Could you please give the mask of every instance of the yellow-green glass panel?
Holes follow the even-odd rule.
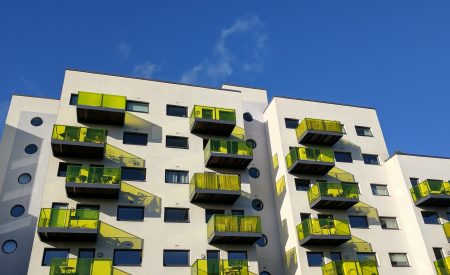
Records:
[[[325,162],[334,163],[334,154],[332,150],[328,149],[321,149],[302,147],[294,147],[286,157],[286,163],[289,168],[298,160],[317,162]]]
[[[446,222],[448,223],[443,224],[444,231],[447,238],[450,238],[450,222]]]
[[[332,197],[353,198],[359,198],[359,189],[357,184],[347,183],[334,183],[322,182],[318,182],[312,186],[308,191],[308,198],[310,203],[311,203],[320,197]]]
[[[379,275],[377,265],[375,261],[369,260],[371,261],[333,261],[326,264],[322,266],[322,275],[345,275],[349,274],[360,275]]]
[[[87,92],[79,91],[78,94],[78,98],[77,105],[84,105],[89,106],[100,107],[102,104],[102,94],[98,93]]]
[[[57,259],[52,259],[50,269],[50,275],[74,274],[83,275],[131,275],[123,271],[112,266],[112,259],[101,259],[75,258],[71,258],[61,259],[55,258]]]
[[[96,107],[100,107],[116,109],[126,109],[126,98],[125,96],[105,94],[79,91],[78,96],[78,100],[77,104],[82,105]]]
[[[240,191],[241,187],[240,176],[238,175],[225,174],[205,173],[195,173],[191,179],[190,186],[191,194],[196,188],[201,189],[220,190],[233,191]]]
[[[307,130],[311,130],[329,132],[342,133],[342,124],[338,121],[327,120],[308,118],[306,118],[297,126],[296,131],[297,138],[298,138],[304,134]]]
[[[261,221],[259,216],[247,216],[225,215],[213,215],[208,222],[207,230],[208,232],[208,236],[211,236],[215,232],[245,232],[260,233],[262,232],[261,225]]]
[[[102,129],[82,127],[62,125],[54,125],[52,135],[52,139],[56,140],[76,142],[85,142],[101,144],[106,142],[106,130]]]
[[[450,256],[445,258],[444,258],[434,262],[434,264],[436,271],[438,275],[449,275],[450,273]]]
[[[445,182],[441,180],[430,180],[428,179],[411,188],[410,191],[412,197],[414,201],[415,202],[420,199],[429,195],[435,194],[438,195],[438,194],[443,195],[450,195],[450,184],[449,182]]]
[[[208,158],[211,152],[217,153],[228,154],[247,156],[253,156],[253,150],[252,146],[250,142],[240,141],[215,140],[209,140],[204,150],[205,158],[206,159]]]
[[[44,227],[67,228],[73,228],[94,229],[98,228],[99,222],[99,210],[81,209],[60,209],[42,208],[40,214],[38,223],[38,227]]]
[[[66,178],[66,182],[85,184],[83,183],[96,184],[120,184],[121,180],[121,169],[119,168],[92,167],[83,166],[68,165],[67,168]]]
[[[255,274],[248,270],[248,261],[244,260],[211,260],[203,259],[201,260],[196,260],[191,267],[191,275],[229,275],[233,274],[238,275],[251,275]]]
[[[315,235],[330,236],[334,235],[345,236],[350,235],[350,229],[348,221],[344,220],[334,219],[306,219],[300,223],[297,227],[297,231],[299,240],[301,240],[311,235]]]

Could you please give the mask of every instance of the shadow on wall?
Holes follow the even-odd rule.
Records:
[[[143,242],[144,240],[138,237],[123,230],[106,223],[100,221],[99,235],[96,246],[100,248],[98,252],[103,253],[103,257],[112,259],[113,257],[114,249],[143,249]]]
[[[341,246],[344,255],[343,256],[343,260],[356,259],[357,257],[357,253],[360,252],[367,252],[365,253],[373,252],[372,247],[370,243],[357,237],[353,236],[352,236],[351,240],[347,242],[342,245]]]
[[[352,215],[359,216],[363,215],[367,216],[368,221],[369,225],[380,225],[379,217],[378,212],[376,208],[363,202],[359,202],[347,210],[348,215]]]
[[[286,263],[286,267],[285,269],[287,274],[291,275],[296,273],[298,267],[298,263],[296,249],[297,248],[293,247],[285,253]]]
[[[129,112],[126,112],[125,117],[125,128],[131,130],[148,133],[148,142],[155,143],[162,143],[162,127],[139,117]],[[119,137],[113,137],[121,141],[122,137],[123,136]]]
[[[280,231],[281,237],[281,244],[284,248],[287,243],[289,237],[287,219],[283,219],[281,222],[281,233]]]
[[[353,160],[357,160],[361,161],[363,160],[362,155],[361,147],[349,141],[342,138],[335,144],[334,149],[338,149],[334,151],[343,151],[350,152],[352,155]]]

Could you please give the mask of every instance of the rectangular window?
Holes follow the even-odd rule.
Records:
[[[46,248],[45,250],[44,248],[44,253],[41,265],[44,266],[50,266],[51,264],[51,260],[55,258],[62,258],[60,259],[68,258],[68,257],[70,250],[68,249],[54,249]]]
[[[351,227],[354,228],[367,228],[369,227],[367,217],[365,216],[349,216],[349,222]]]
[[[189,250],[164,250],[163,253],[163,266],[190,266],[190,261]]]
[[[70,103],[69,104],[73,106],[76,106],[78,101],[78,94],[71,94],[70,101]]]
[[[126,104],[126,110],[129,111],[135,112],[148,113],[149,111],[149,104],[144,102],[132,101],[127,101]]]
[[[433,247],[433,251],[435,256],[436,261],[440,260],[444,258],[444,256],[442,248],[439,248]]]
[[[212,216],[212,215],[216,214],[221,215],[221,214],[225,214],[225,211],[224,210],[212,209],[205,209],[205,222],[207,223]]]
[[[342,260],[341,255],[341,253],[339,252],[330,252],[330,257],[331,261],[340,261]]]
[[[310,187],[310,181],[309,179],[305,179],[295,178],[295,186],[297,191],[308,191]]]
[[[183,208],[170,208],[166,207],[164,211],[164,220],[165,222],[182,223],[189,223],[189,209]]]
[[[78,258],[87,259],[91,259],[95,258],[95,249],[82,249],[80,248],[78,252]]]
[[[311,215],[310,213],[300,213],[300,217],[302,222],[308,219],[310,219]]]
[[[335,160],[337,162],[342,162],[351,163],[353,162],[351,153],[349,152],[334,152]]]
[[[372,165],[380,165],[378,155],[368,154],[362,154],[363,158],[365,164]]]
[[[166,147],[171,148],[176,148],[187,149],[189,148],[188,143],[188,138],[184,137],[170,136],[166,136]]]
[[[174,170],[165,170],[165,182],[168,183],[188,184],[189,182],[189,173],[188,171]]]
[[[147,145],[148,139],[148,134],[141,133],[125,132],[123,134],[123,144],[138,145]]]
[[[388,190],[387,185],[375,184],[370,184],[373,195],[380,196],[389,196],[389,194]]]
[[[399,229],[397,222],[395,217],[379,217],[379,218],[381,225],[382,229]]]
[[[421,213],[425,224],[440,224],[439,217],[437,212],[426,211],[422,211]]]
[[[247,252],[245,251],[228,251],[228,260],[236,260],[238,261],[247,260]]]
[[[361,262],[374,262],[378,267],[377,257],[376,259],[376,254],[372,252],[357,252],[357,260]]]
[[[373,135],[371,131],[370,127],[357,126],[355,126],[355,129],[358,136],[362,136],[373,137]]]
[[[170,105],[166,105],[166,115],[169,116],[183,117],[187,117],[188,108],[184,106]]]
[[[135,250],[130,249],[126,250],[115,249],[114,251],[113,260],[113,265],[116,266],[137,266],[141,265],[142,261],[142,250]]]
[[[408,261],[407,254],[405,253],[389,253],[389,257],[392,265],[394,267],[408,267],[410,266]]]
[[[296,129],[299,123],[299,120],[297,119],[285,118],[285,127],[289,129]]]
[[[144,219],[144,207],[138,207],[122,206],[118,206],[117,209],[117,220],[122,221],[143,221]]]
[[[121,178],[122,180],[137,181],[145,181],[146,179],[146,169],[144,168],[138,168],[122,167],[121,170]]]
[[[67,173],[67,166],[70,165],[77,165],[81,166],[81,164],[68,163],[64,162],[60,162],[58,168],[57,176],[60,177],[66,177]]]
[[[232,211],[231,209],[231,214],[235,216],[243,216],[245,215],[245,211],[243,210],[239,210],[233,209]]]
[[[323,265],[324,261],[324,256],[322,252],[307,252],[307,257],[308,265],[313,267],[315,266],[319,267]]]
[[[418,186],[419,180],[418,178],[417,178],[410,178],[410,182],[412,187],[416,186],[417,184]]]

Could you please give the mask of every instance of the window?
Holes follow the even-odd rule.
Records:
[[[27,154],[33,154],[37,152],[38,150],[38,146],[34,144],[30,144],[26,146],[24,150]]]
[[[31,175],[27,173],[25,173],[21,174],[18,178],[19,185],[20,184],[28,184],[32,179]]]
[[[181,208],[167,208],[166,206],[164,213],[164,220],[165,222],[184,223],[188,223],[189,221],[189,209]]]
[[[163,253],[163,266],[190,266],[189,254],[189,250],[164,250]]]
[[[380,196],[389,196],[389,194],[388,190],[387,185],[375,184],[370,184],[373,195]]]
[[[136,207],[122,206],[118,206],[117,211],[117,220],[122,221],[142,221],[144,218],[144,207]]]
[[[440,224],[439,217],[437,212],[423,211],[421,213],[425,224]]]
[[[245,211],[243,210],[239,210],[233,209],[232,211],[231,209],[231,214],[234,216],[243,216],[245,215]]]
[[[183,106],[171,105],[166,105],[166,115],[170,116],[183,117],[187,117],[187,114],[188,108]]]
[[[251,113],[247,112],[243,114],[243,117],[245,121],[249,122],[253,121],[253,117],[252,117]]]
[[[187,149],[189,148],[188,143],[188,138],[184,137],[170,136],[166,136],[166,147],[171,148],[176,148]]]
[[[68,104],[75,106],[77,105],[78,99],[78,94],[71,94],[70,101],[70,103]]]
[[[447,221],[450,221],[450,212],[447,212],[446,215],[447,217]]]
[[[351,163],[353,162],[351,153],[349,152],[334,152],[335,160],[337,162],[342,162]]]
[[[36,127],[40,126],[44,123],[43,122],[42,118],[38,117],[35,117],[30,121],[31,125],[32,125]]]
[[[228,251],[228,260],[247,260],[247,252],[245,251]]]
[[[10,215],[13,217],[19,217],[23,215],[25,211],[25,208],[21,205],[18,204],[18,205],[13,206],[10,211]]]
[[[129,111],[145,113],[148,113],[149,111],[149,104],[144,102],[132,101],[127,101],[126,104],[126,110]]]
[[[268,241],[267,237],[264,233],[262,236],[262,237],[257,240],[256,243],[259,247],[265,247],[267,245]]]
[[[14,240],[8,240],[4,242],[2,246],[2,251],[6,254],[10,254],[14,252],[17,248],[17,242]]]
[[[394,267],[408,267],[410,266],[408,261],[407,254],[405,253],[389,253],[389,257],[392,265]]]
[[[358,252],[357,255],[357,260],[363,262],[373,262],[377,265],[378,265],[377,261],[376,254],[371,252]]]
[[[289,129],[296,129],[298,127],[299,121],[298,119],[285,118],[285,127]]]
[[[167,183],[171,183],[188,184],[189,182],[189,173],[188,171],[174,170],[165,170],[165,182]]]
[[[373,135],[371,131],[370,127],[357,126],[355,126],[355,129],[358,136],[364,136],[373,137]]]
[[[340,261],[342,260],[341,255],[341,253],[339,252],[330,252],[330,257],[331,261]]]
[[[122,180],[137,181],[145,181],[146,179],[146,169],[144,168],[138,168],[122,167],[121,170],[121,178]]]
[[[44,251],[43,259],[41,265],[44,266],[50,266],[51,264],[51,260],[55,258],[62,258],[60,259],[68,258],[69,253],[69,249],[54,249],[46,248]]]
[[[91,259],[95,258],[95,249],[82,249],[80,248],[78,252],[78,258],[87,259]]]
[[[140,133],[124,132],[123,135],[123,144],[140,145],[147,145],[148,138],[148,134]]]
[[[116,266],[136,266],[141,265],[142,259],[142,251],[140,250],[130,250],[132,249],[124,250],[116,249],[114,250],[113,261],[113,265]]]
[[[362,154],[363,158],[365,164],[372,165],[377,165],[381,164],[379,162],[378,155],[368,154]]]
[[[60,162],[58,168],[57,176],[60,177],[66,177],[67,173],[67,166],[70,165],[74,165],[81,166],[81,164],[68,163],[64,162]]]
[[[253,168],[250,168],[248,172],[249,172],[249,176],[252,178],[258,178],[260,176],[260,172],[257,168],[251,167]]]
[[[349,222],[351,227],[354,228],[367,228],[369,227],[367,217],[365,216],[349,216]]]
[[[440,260],[444,258],[444,256],[442,248],[439,248],[433,247],[433,251],[435,256],[436,261]]]
[[[205,220],[206,224],[210,219],[211,217],[213,217],[211,216],[216,214],[221,215],[225,214],[225,211],[224,210],[212,209],[205,209]]]
[[[257,211],[261,211],[262,210],[264,206],[262,201],[259,199],[253,199],[252,202],[252,208]]]
[[[295,178],[295,182],[296,190],[299,191],[308,191],[310,187],[310,181],[309,179],[305,179]]]
[[[419,179],[417,178],[410,178],[411,186],[413,187],[417,185],[418,185],[419,181]]]
[[[382,229],[399,229],[397,222],[395,217],[379,217]]]
[[[309,213],[300,213],[300,217],[302,222],[308,219],[310,219],[311,214]]]
[[[322,252],[307,252],[307,257],[308,265],[311,266],[315,266],[319,267],[323,265],[324,256]]]

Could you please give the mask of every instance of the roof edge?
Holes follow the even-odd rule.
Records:
[[[343,106],[360,108],[367,109],[376,110],[376,108],[372,107],[358,105],[346,104],[333,102],[318,100],[306,99],[302,98],[298,98],[283,96],[273,96],[270,102],[272,102],[272,99],[277,98],[281,98],[294,100],[298,100],[312,102],[328,104],[337,105]]]
[[[397,155],[402,156],[400,155],[409,156],[419,157],[430,158],[445,159],[449,159],[450,161],[450,157],[444,156],[438,156],[430,155],[420,154],[408,153],[399,151],[395,151],[394,154],[389,157],[386,161],[392,158]]]

